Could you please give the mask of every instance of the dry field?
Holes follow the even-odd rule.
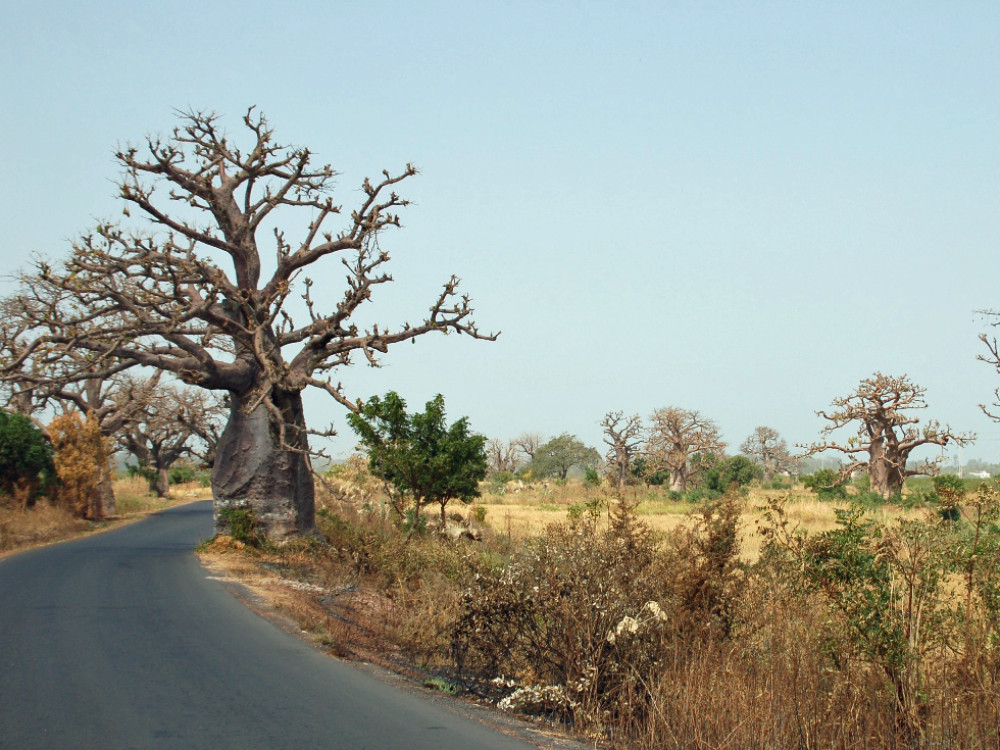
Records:
[[[574,512],[586,513],[591,508],[600,513],[604,525],[608,522],[611,508],[620,501],[606,487],[589,487],[580,483],[520,485],[512,481],[501,494],[487,491],[475,502],[471,511],[467,508],[455,508],[464,513],[474,512],[478,505],[485,514],[484,523],[496,533],[517,540],[541,534],[549,524],[567,521]],[[787,499],[786,513],[790,522],[809,532],[824,532],[836,527],[836,510],[849,507],[849,501],[820,501],[810,489],[799,486],[788,490],[750,488],[741,525],[741,541],[744,559],[751,561],[758,557],[761,541],[756,527],[763,518],[769,501]],[[636,505],[637,514],[644,524],[661,533],[669,533],[685,523],[696,506],[690,502],[670,499],[667,492],[658,488],[628,488],[624,495],[625,501]],[[900,517],[921,517],[925,511],[909,510],[897,506],[887,505],[871,511],[872,517],[887,524]]]

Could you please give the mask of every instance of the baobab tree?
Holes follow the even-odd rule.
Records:
[[[627,483],[634,460],[638,455],[644,442],[644,431],[641,419],[638,414],[626,418],[621,410],[607,413],[601,423],[604,433],[604,441],[609,447],[606,459],[611,470],[610,475],[616,488],[620,489]]]
[[[169,472],[174,463],[184,455],[196,455],[196,444],[203,440],[202,436],[210,434],[222,411],[222,401],[210,392],[199,389],[181,388],[171,384],[158,386],[147,394],[134,414],[116,435],[119,447],[129,452],[151,473],[150,488],[160,497],[169,496]],[[213,446],[203,446],[207,453]]]
[[[131,380],[126,373],[136,363],[111,357],[96,359],[85,349],[72,346],[51,346],[47,340],[60,320],[81,314],[65,297],[53,289],[36,288],[32,294],[15,294],[0,301],[0,378],[8,407],[29,417],[41,425],[36,415],[49,409],[64,413],[79,412],[84,420],[93,419],[103,437],[112,440],[147,401],[159,378],[159,373],[141,381]],[[117,512],[109,462],[102,461],[97,468],[96,488],[99,498],[91,506],[95,518],[113,515]],[[81,321],[76,332],[94,330],[92,322]]]
[[[754,460],[764,471],[763,479],[767,481],[771,480],[779,472],[791,470],[794,464],[794,460],[789,452],[787,442],[772,428],[765,426],[758,426],[740,447],[740,451]]]
[[[353,412],[362,402],[345,393],[333,374],[358,355],[374,367],[390,346],[433,332],[466,334],[477,339],[495,339],[477,331],[469,298],[458,293],[459,280],[453,276],[443,286],[422,321],[360,327],[353,316],[391,276],[386,271],[390,253],[379,243],[384,230],[400,226],[398,211],[409,203],[395,192],[397,185],[417,173],[413,165],[362,183],[357,206],[345,213],[330,195],[337,175],[331,165],[317,166],[308,148],[279,145],[267,120],[251,109],[243,119],[245,146],[225,135],[214,114],[187,112],[168,138],[149,137],[143,147],[129,146],[115,154],[123,170],[118,185],[126,216],[135,212],[142,226],[102,223],[74,243],[69,259],[57,265],[40,258],[21,284],[49,332],[35,346],[53,352],[72,347],[101,363],[113,359],[169,372],[187,384],[228,394],[230,414],[218,444],[212,477],[217,529],[225,532],[225,508],[250,508],[267,535],[274,540],[315,533],[309,434],[301,397],[305,388],[318,387]],[[332,269],[321,266],[336,259],[346,282],[339,296],[328,286]],[[305,271],[323,273],[324,284],[317,294]],[[293,235],[280,228],[292,214],[302,219]],[[52,300],[66,301],[59,310]],[[296,296],[303,304],[288,304]]]
[[[830,423],[821,430],[824,437],[839,429],[856,423],[856,432],[843,443],[828,441],[805,446],[807,457],[829,449],[844,453],[849,461],[840,468],[841,479],[846,479],[859,470],[867,470],[871,481],[871,490],[887,499],[900,492],[907,477],[937,473],[938,461],[926,459],[916,463],[908,463],[910,454],[917,448],[927,445],[946,446],[951,442],[962,447],[976,439],[973,433],[957,433],[933,420],[920,428],[918,417],[911,415],[909,411],[928,408],[924,397],[926,389],[915,384],[906,376],[889,376],[876,372],[872,377],[863,379],[853,393],[832,401],[833,410],[816,412]]]
[[[485,447],[489,470],[494,473],[513,472],[517,467],[517,446],[511,441],[507,441],[497,438],[491,438],[486,442]]]
[[[670,491],[686,492],[689,482],[700,468],[692,464],[691,459],[695,454],[718,453],[723,451],[726,445],[713,421],[702,416],[699,412],[670,406],[658,409],[653,413],[646,451],[651,464],[658,470],[668,470],[670,478]]]
[[[531,463],[534,459],[537,451],[544,441],[544,436],[537,432],[526,432],[521,434],[512,441],[516,448],[524,454],[527,463]]]

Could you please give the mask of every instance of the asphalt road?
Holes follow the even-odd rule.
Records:
[[[417,696],[398,690],[318,652],[245,608],[202,568],[192,551],[195,545],[212,534],[210,503],[179,507],[115,531],[0,559],[0,748],[62,750],[175,748],[184,750],[362,748],[522,750],[531,747]]]

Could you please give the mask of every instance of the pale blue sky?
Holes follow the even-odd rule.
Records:
[[[963,456],[1000,459],[1000,430],[978,412],[1000,377],[976,359],[982,322],[973,311],[1000,303],[1000,4],[992,2],[875,3],[313,2],[8,2],[3,12],[0,219],[5,230],[0,272],[11,273],[36,249],[58,257],[74,234],[121,209],[113,198],[114,146],[173,126],[172,108],[216,109],[235,130],[246,107],[255,103],[268,115],[280,140],[307,145],[342,172],[340,201],[351,206],[362,178],[413,162],[422,172],[401,190],[416,203],[403,215],[405,228],[386,238],[397,283],[378,294],[373,312],[385,323],[419,318],[450,273],[461,275],[482,328],[504,331],[497,344],[440,336],[391,352],[379,372],[359,367],[342,377],[354,396],[397,390],[415,407],[442,391],[452,416],[468,415],[475,430],[505,439],[531,429],[551,436],[567,430],[598,446],[600,417],[613,408],[645,415],[666,404],[699,410],[716,421],[734,449],[759,423],[775,427],[792,443],[816,440],[821,423],[814,413],[876,371],[907,374],[928,389],[928,415],[982,436]],[[332,450],[345,455],[355,443],[339,406],[321,395],[309,401],[314,427],[333,421],[341,433]],[[316,275],[338,297],[340,275],[333,264]]]

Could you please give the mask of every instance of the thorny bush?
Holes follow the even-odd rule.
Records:
[[[480,568],[463,597],[461,615],[453,629],[453,655],[470,688],[499,699],[499,707],[550,716],[598,734],[625,722],[631,723],[652,705],[651,678],[691,635],[725,637],[731,617],[729,599],[735,594],[737,497],[729,495],[704,511],[700,523],[676,536],[677,545],[664,545],[648,527],[636,520],[633,508],[623,502],[616,505],[609,527],[600,531],[593,516],[579,515],[573,523],[550,526],[544,536],[528,542],[507,565]]]

